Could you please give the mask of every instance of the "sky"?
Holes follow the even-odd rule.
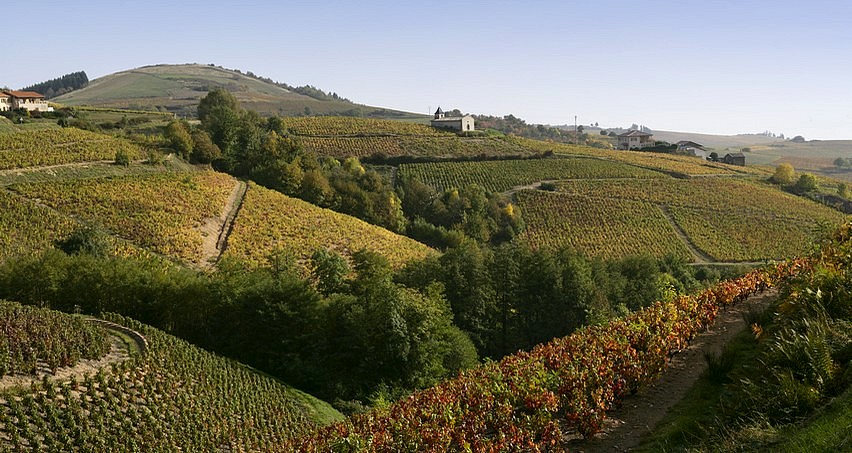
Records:
[[[771,132],[811,139],[852,139],[852,1],[713,0],[626,1],[622,0],[417,2],[395,1],[199,1],[149,0],[141,2],[95,0],[4,2],[4,39],[0,69],[0,86],[19,88],[83,69],[91,79],[146,65],[168,63],[213,64],[249,72],[293,85],[309,84],[360,103],[428,114],[439,106],[475,114],[514,115],[534,124],[598,123],[607,127],[627,127],[634,123],[655,129],[720,134]]]

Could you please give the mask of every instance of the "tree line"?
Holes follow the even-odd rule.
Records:
[[[67,74],[60,77],[26,87],[22,91],[34,91],[44,95],[47,100],[61,95],[87,86],[90,81],[84,71],[80,71]]]

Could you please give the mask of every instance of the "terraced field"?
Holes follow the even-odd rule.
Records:
[[[229,238],[225,256],[246,261],[253,266],[267,264],[269,255],[274,251],[282,251],[290,253],[303,262],[318,248],[330,248],[345,256],[365,248],[385,256],[397,268],[411,260],[421,258],[436,252],[420,243],[347,215],[334,212],[250,183],[249,187]]]

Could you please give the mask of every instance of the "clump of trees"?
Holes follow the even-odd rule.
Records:
[[[32,85],[22,89],[25,91],[34,91],[44,95],[46,99],[50,99],[74,90],[86,87],[89,83],[89,79],[83,70],[78,72],[70,73],[54,79]]]
[[[770,179],[771,182],[784,186],[792,192],[799,194],[806,194],[818,191],[819,187],[817,178],[813,174],[802,173],[797,179],[794,168],[789,163],[782,163],[776,167],[774,174]]]

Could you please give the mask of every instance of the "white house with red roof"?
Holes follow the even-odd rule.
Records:
[[[21,108],[31,111],[46,112],[52,110],[44,96],[39,93],[28,91],[23,91],[3,90],[0,94],[0,111],[13,110]]]

